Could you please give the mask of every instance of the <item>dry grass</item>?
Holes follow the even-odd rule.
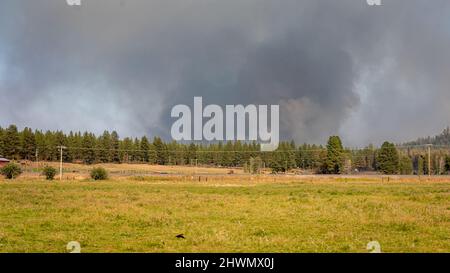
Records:
[[[83,252],[366,252],[365,246],[369,241],[378,240],[384,252],[450,252],[450,183],[448,178],[426,180],[414,178],[398,178],[364,177],[322,177],[264,176],[260,177],[216,175],[196,177],[186,176],[144,176],[124,177],[116,174],[110,181],[98,182],[87,180],[76,181],[70,180],[50,182],[25,176],[15,181],[0,180],[0,252],[64,252],[68,241],[80,241]],[[186,240],[174,238],[179,233],[185,234]],[[128,168],[121,165],[110,168]]]
[[[92,168],[101,167],[106,168],[112,177],[146,176],[165,175],[226,175],[231,172],[235,174],[243,174],[243,170],[239,168],[224,168],[200,166],[167,166],[144,164],[100,164],[88,165],[68,163],[64,163],[63,166],[64,180],[81,180],[89,177],[89,172]],[[21,178],[39,178],[43,167],[47,165],[55,167],[59,170],[60,166],[58,162],[41,162],[37,164],[33,162],[21,167],[25,171]]]

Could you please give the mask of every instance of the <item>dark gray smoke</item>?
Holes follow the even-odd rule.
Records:
[[[342,134],[346,145],[362,145],[386,140],[401,141],[438,132],[450,122],[450,10],[450,0],[383,0],[382,7],[369,7],[364,0],[292,0],[158,1],[82,0],[82,7],[68,7],[64,0],[1,0],[0,7],[0,126],[12,123],[33,128],[100,131],[116,129],[120,135],[162,135],[168,139],[171,125],[170,108],[179,103],[192,104],[193,96],[204,96],[204,103],[227,104],[280,104],[281,138],[303,142],[323,143],[330,134]]]

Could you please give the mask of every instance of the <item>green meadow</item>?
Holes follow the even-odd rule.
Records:
[[[13,181],[0,180],[0,252],[66,252],[67,242],[76,241],[80,243],[82,252],[369,252],[366,248],[369,241],[379,241],[382,252],[450,252],[450,182],[393,181],[387,182],[352,179],[303,180],[299,179],[252,179],[248,177],[202,181],[178,178],[141,177],[119,179],[97,182],[87,180],[50,182],[40,179],[25,179]],[[175,237],[182,233],[185,239]]]

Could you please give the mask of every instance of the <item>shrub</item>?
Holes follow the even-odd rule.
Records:
[[[53,180],[57,172],[58,171],[54,168],[50,166],[45,166],[42,172],[42,173],[46,178],[48,180]]]
[[[106,180],[108,178],[108,174],[106,170],[105,169],[101,167],[97,167],[97,168],[92,169],[90,174],[92,179],[97,180]]]
[[[13,179],[20,175],[22,172],[22,171],[19,165],[13,163],[9,163],[0,169],[1,174],[5,176],[8,179]]]

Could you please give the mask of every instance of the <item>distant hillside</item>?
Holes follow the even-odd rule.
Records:
[[[441,134],[431,137],[429,136],[424,138],[420,138],[414,141],[409,142],[404,144],[405,145],[422,145],[426,144],[441,145],[450,145],[450,129],[448,126]]]

